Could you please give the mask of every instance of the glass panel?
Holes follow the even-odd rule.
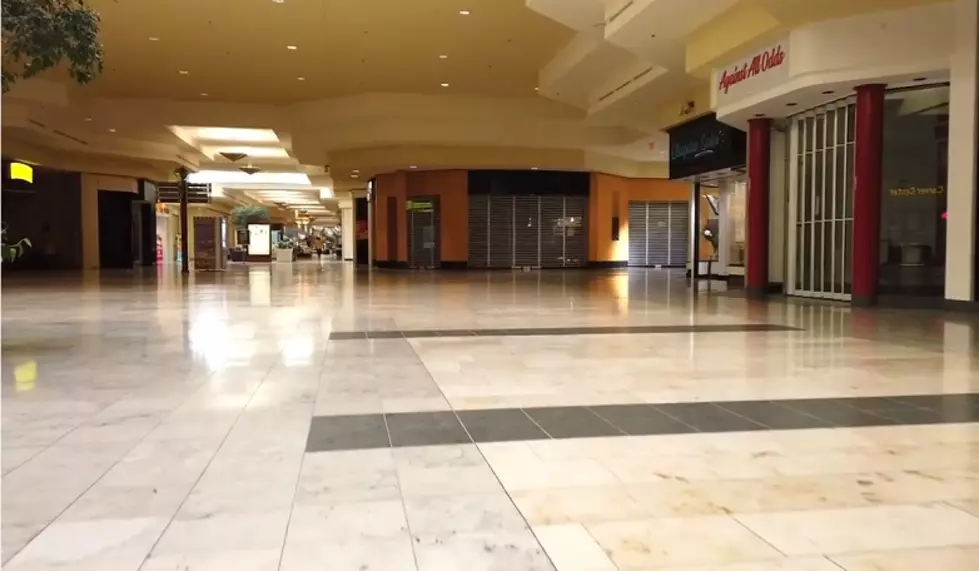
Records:
[[[802,277],[803,289],[807,291],[812,291],[811,271],[812,257],[812,242],[811,235],[812,223],[807,223],[802,225],[802,250],[803,254],[802,261]]]
[[[947,206],[947,154],[949,115],[949,85],[941,85],[887,93],[884,106],[883,133],[882,189],[880,219],[880,292],[940,297],[944,295],[946,244],[946,225],[944,217]]]
[[[813,225],[814,231],[813,254],[815,258],[814,261],[813,290],[817,292],[824,292],[823,269],[823,261],[825,258],[825,253],[823,249],[824,242],[823,227],[823,223],[820,222]]]
[[[842,221],[836,221],[834,224],[835,240],[833,261],[835,268],[833,293],[843,293],[843,280],[845,259],[844,252],[845,243],[844,228],[845,223]]]
[[[825,179],[824,150],[821,148],[815,152],[815,161],[814,166],[815,170],[814,191],[814,219],[819,220],[823,219],[825,214],[825,190],[823,184]]]
[[[837,112],[835,108],[827,109],[826,120],[826,130],[825,147],[829,148],[835,145],[836,119]]]
[[[849,104],[847,107],[847,142],[853,142],[855,139],[855,105]]]
[[[813,164],[813,154],[807,154],[805,157],[805,166],[804,170],[805,176],[801,182],[801,188],[803,192],[801,193],[803,213],[801,219],[803,221],[808,221],[812,219],[812,186]]]
[[[796,247],[797,249],[794,276],[796,292],[803,290],[802,269],[804,261],[804,246],[802,238],[804,225],[798,223],[795,230],[796,232]]]
[[[814,132],[813,131],[814,117],[807,117],[804,121],[806,126],[805,130],[805,134],[804,138],[805,142],[804,152],[811,152],[813,149],[812,144]]]
[[[825,147],[825,116],[821,114],[815,117],[815,136],[814,149],[821,149]]]
[[[844,243],[844,294],[852,294],[852,239],[853,223],[851,219],[844,222],[844,228],[846,235],[846,239]]]
[[[845,198],[844,211],[846,218],[852,218],[853,214],[853,198],[854,176],[854,143],[848,143],[846,148]]]
[[[835,218],[842,218],[844,215],[844,205],[846,201],[845,181],[846,163],[845,165],[846,146],[839,146],[834,148],[835,161],[834,162],[834,185],[835,199],[834,212]]]

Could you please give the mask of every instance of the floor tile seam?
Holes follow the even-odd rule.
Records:
[[[780,430],[762,422],[762,421],[753,419],[734,410],[726,408],[717,402],[711,401],[708,404],[722,411],[733,415],[770,431],[773,430]]]
[[[752,535],[757,538],[776,552],[780,554],[784,559],[791,556],[780,549],[766,538],[749,526],[734,514],[727,514],[728,517],[734,521]]]
[[[815,418],[820,421],[827,424],[826,428],[834,429],[835,428],[857,428],[857,426],[842,424],[817,415],[814,413],[810,413],[794,407],[790,403],[793,401],[790,399],[786,401],[769,401],[777,406],[793,412],[806,415]],[[865,413],[874,416],[880,416],[875,414]],[[857,409],[853,409],[858,412],[864,412]],[[883,420],[889,420],[882,417],[879,417]],[[886,424],[878,426],[887,426]],[[879,425],[871,425],[875,427]]]
[[[557,439],[552,435],[530,415],[526,411],[524,408],[518,408],[518,410],[545,435],[548,439],[553,440]],[[506,409],[495,409],[498,410],[508,410]]]
[[[115,468],[120,462],[148,438],[150,433],[162,424],[163,420],[162,417],[149,431],[136,441],[124,452],[108,467],[102,473],[99,477],[94,479],[91,484],[74,497],[57,515],[52,518],[26,542],[23,546],[10,556],[8,562],[13,560],[17,555],[41,534],[57,521],[76,503],[102,480],[108,472]],[[60,438],[55,441],[59,441],[69,433],[74,431],[79,427],[77,426],[67,432]],[[54,446],[55,442],[44,449]],[[190,492],[188,489],[188,496]]]
[[[540,540],[537,536],[523,512],[519,508],[494,468],[479,445],[474,440],[467,426],[463,423],[456,410],[453,407],[452,412],[455,417],[457,422],[461,425],[467,436],[486,466],[490,471],[508,500],[524,522],[527,530],[533,538],[541,552],[551,565],[553,569],[557,569],[556,565],[544,548]],[[435,380],[434,376],[422,360],[415,347],[412,343],[408,342],[409,347],[423,365],[432,382],[435,383],[446,402],[450,402],[442,389]],[[534,422],[530,415],[521,409],[524,415]],[[414,538],[412,537],[411,541],[414,552]],[[543,432],[550,437],[546,431]],[[407,520],[407,510],[406,512],[406,522]],[[416,568],[418,567],[416,558]],[[542,427],[538,426],[542,431]]]
[[[648,435],[641,435],[633,434],[621,427],[617,425],[609,419],[602,416],[600,412],[594,410],[594,407],[599,406],[631,406],[627,404],[625,405],[598,405],[586,406],[591,412],[606,422],[611,425],[625,436],[650,436]],[[659,413],[668,416],[657,408],[652,405],[643,403],[638,406],[649,406]],[[678,420],[679,419],[674,419],[681,424],[693,430],[697,430],[688,424]],[[666,434],[676,434],[674,433],[663,433]]]
[[[825,425],[824,426],[803,428],[804,429],[824,429],[845,428],[846,426],[838,424],[826,419],[802,410],[796,409],[783,404],[783,401],[773,400],[768,400],[764,401],[760,401],[766,404],[773,405],[786,411],[816,420]],[[719,403],[719,405],[730,411],[731,410],[724,407],[724,403]],[[777,430],[769,426],[768,430]],[[740,401],[731,401],[735,403]],[[790,430],[788,429],[780,429],[783,430]]]
[[[247,402],[241,407],[235,416],[235,420],[231,424],[201,472],[189,488],[187,494],[174,511],[172,515],[147,552],[136,571],[141,571],[156,549],[194,490],[203,479],[218,453],[227,441],[228,438],[241,419],[245,411],[253,401],[260,388],[264,385],[271,370],[271,364],[270,368],[263,377],[249,397]],[[279,564],[281,567],[281,553]],[[283,546],[284,544],[284,534],[283,536]]]
[[[954,505],[950,502],[975,499],[979,500],[979,498],[971,497],[961,497],[963,498],[944,499],[935,503],[962,513],[979,521],[979,515],[959,506]]]
[[[408,512],[401,482],[401,476],[397,467],[396,462],[393,458],[394,452],[393,439],[391,435],[386,415],[382,414],[386,432],[388,437],[388,449],[392,455],[392,460],[395,464],[394,469],[394,473],[398,483],[398,494],[408,534],[408,540],[411,548],[415,569],[418,569],[418,558],[415,546],[415,537],[411,529],[411,525],[408,516]],[[281,571],[281,560],[280,562],[280,571]]]

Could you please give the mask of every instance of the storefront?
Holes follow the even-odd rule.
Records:
[[[785,294],[845,301],[864,306],[900,298],[972,301],[974,296],[976,132],[975,4],[963,1],[825,22],[790,32],[789,36],[714,72],[714,107],[721,121],[748,128],[747,279],[749,290],[755,291],[779,277],[776,268],[783,266]],[[956,128],[960,130],[959,159],[952,165],[949,140],[956,140]],[[971,18],[972,37],[964,37],[955,28]],[[767,229],[764,249],[756,238]],[[949,206],[956,202],[965,207],[959,211]],[[784,252],[777,252],[780,243],[788,244]],[[956,69],[958,60],[972,61]]]
[[[671,260],[678,259],[681,250],[672,244],[682,242],[682,251],[686,252],[689,244],[693,245],[692,259],[713,261],[717,264],[710,272],[725,277],[743,275],[743,270],[731,262],[732,252],[736,252],[740,226],[741,248],[744,244],[743,216],[740,221],[733,216],[744,208],[738,202],[744,195],[746,139],[744,131],[718,121],[713,113],[679,125],[669,130],[670,144],[670,179],[690,183],[693,200],[669,205],[668,223],[647,217],[646,225],[639,227],[646,233],[647,253],[651,244],[657,244],[660,250],[664,248],[663,241],[667,242]],[[630,243],[630,266],[633,259],[633,251],[638,258],[642,251]],[[705,275],[707,265],[702,263],[697,275]],[[649,204],[645,210],[651,212],[656,205],[661,209],[664,205]],[[633,208],[630,204],[630,227],[633,220]],[[690,226],[689,220],[700,220],[699,224]],[[675,227],[673,220],[679,220],[681,227]]]

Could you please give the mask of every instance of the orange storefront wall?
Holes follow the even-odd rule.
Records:
[[[689,202],[690,194],[690,184],[662,179],[633,179],[599,173],[592,173],[589,199],[589,261],[606,263],[627,262],[629,238],[628,213],[630,201],[664,201]],[[711,247],[705,240],[701,240],[701,260],[710,258]],[[613,241],[612,225],[613,217],[618,217],[619,225],[619,241]],[[707,220],[706,212],[709,207],[706,200],[702,200],[701,209],[702,222]]]
[[[378,175],[375,180],[376,201],[374,215],[375,259],[379,261],[406,262],[408,258],[406,203],[409,198],[427,196],[438,197],[440,208],[441,258],[443,262],[465,262],[468,258],[468,173],[465,169],[439,171],[399,172]],[[388,227],[391,214],[397,218],[397,253],[389,252]],[[394,198],[395,211],[390,213],[389,198]]]

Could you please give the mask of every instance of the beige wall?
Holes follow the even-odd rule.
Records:
[[[98,194],[99,190],[138,193],[138,180],[133,178],[105,175],[82,173],[81,178],[82,251],[83,269],[96,269],[100,267]]]

